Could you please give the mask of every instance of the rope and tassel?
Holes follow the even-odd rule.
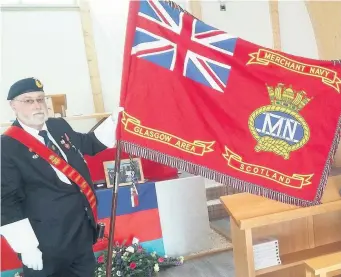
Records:
[[[293,205],[305,207],[320,204],[320,200],[322,196],[331,167],[332,159],[337,147],[340,136],[341,126],[341,117],[340,117],[338,126],[334,140],[323,172],[319,187],[318,188],[315,200],[309,201],[291,196],[285,193],[280,192],[256,184],[241,180],[236,178],[194,163],[154,150],[123,140],[120,143],[124,152],[133,154],[133,155],[154,161],[195,175],[199,175],[203,177],[220,183],[237,191],[259,195],[282,202],[283,202]]]

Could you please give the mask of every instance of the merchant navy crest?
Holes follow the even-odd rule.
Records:
[[[288,160],[291,152],[297,150],[307,143],[310,137],[310,132],[309,127],[305,120],[299,113],[309,102],[312,98],[308,98],[304,91],[295,91],[290,87],[286,87],[282,84],[279,84],[275,87],[267,86],[268,93],[270,98],[271,104],[266,106],[261,107],[256,110],[250,115],[248,123],[249,128],[253,136],[258,141],[255,147],[255,151],[260,152],[272,152],[283,157],[284,159]]]

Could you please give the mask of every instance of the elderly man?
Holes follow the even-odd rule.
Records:
[[[6,239],[14,251],[18,253],[22,261],[25,277],[36,277],[65,276],[93,277],[94,270],[96,265],[92,246],[97,240],[96,223],[96,200],[87,165],[82,155],[93,155],[107,148],[114,146],[118,114],[122,109],[117,110],[93,133],[84,134],[75,132],[63,118],[48,118],[47,108],[43,86],[39,80],[33,78],[21,79],[12,85],[8,94],[8,99],[17,119],[1,137],[1,223],[0,232]]]

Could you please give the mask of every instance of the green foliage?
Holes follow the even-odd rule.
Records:
[[[149,277],[156,276],[156,273],[160,271],[174,266],[178,266],[183,264],[184,258],[182,257],[175,258],[163,257],[156,254],[156,252],[150,253],[146,252],[138,243],[134,243],[130,246],[126,246],[124,242],[122,245],[116,244],[113,248],[112,257],[111,276],[134,277]],[[106,267],[108,256],[106,251],[103,255],[99,256],[97,260],[96,277],[106,277]]]

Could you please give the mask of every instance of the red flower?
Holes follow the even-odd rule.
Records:
[[[139,253],[142,252],[143,249],[142,246],[139,245],[137,249],[138,254]]]
[[[129,266],[130,268],[130,269],[134,270],[136,268],[136,264],[137,263],[133,262],[132,263],[131,262]]]
[[[102,255],[98,257],[97,260],[98,263],[104,263],[104,256]]]
[[[164,262],[164,260],[161,256],[158,260],[159,264],[160,263]]]

